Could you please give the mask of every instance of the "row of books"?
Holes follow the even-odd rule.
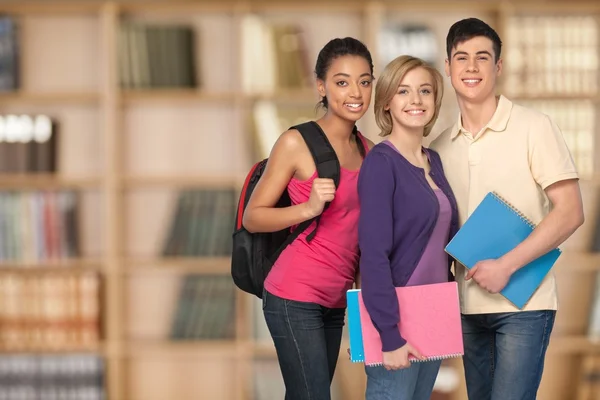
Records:
[[[56,172],[58,155],[57,130],[57,124],[47,115],[0,115],[0,173],[51,173]]]
[[[0,193],[0,261],[13,262],[34,263],[48,261],[58,261],[74,257],[79,254],[78,245],[78,221],[77,212],[78,197],[77,192],[71,191],[39,191],[29,192],[8,191]]]
[[[106,399],[104,386],[105,378],[104,372],[105,368],[103,359],[96,356],[83,354],[61,355],[41,355],[24,354],[0,356],[0,400],[102,400]]]
[[[595,103],[590,100],[535,100],[531,101],[519,101],[519,103],[530,107],[547,114],[560,129],[575,162],[580,177],[588,177],[592,176],[594,172],[595,136],[597,125],[596,121],[597,115],[597,109]]]
[[[236,313],[235,306],[235,289],[230,277],[226,276],[187,275],[182,280],[178,301],[171,327],[170,337],[175,340],[206,339],[233,339],[235,335],[235,317]]]
[[[505,87],[514,95],[573,94],[597,94],[599,81],[598,65],[600,65],[598,47],[600,29],[597,19],[590,15],[575,15],[571,16],[516,16],[508,19],[507,31],[507,41]]]
[[[8,16],[0,16],[0,91],[13,91],[19,88],[19,69],[20,65],[19,60],[20,53],[18,43],[18,27],[16,21],[12,18]]]
[[[195,47],[195,35],[192,27],[175,25],[154,25],[130,22],[123,22],[120,27],[118,35],[119,67],[121,87],[132,89],[164,87],[195,87],[197,83],[196,74]]]
[[[162,252],[164,256],[223,256],[231,254],[231,244],[237,200],[236,195],[233,189],[188,189],[180,192],[176,207],[173,213],[170,229],[165,241]]]
[[[0,273],[0,348],[6,351],[31,351],[89,349],[98,344],[100,335],[100,279],[97,273],[77,271],[49,274],[23,274],[11,272]]]
[[[304,88],[310,86],[313,80],[311,69],[312,60],[308,60],[305,35],[299,26],[295,24],[269,23],[259,16],[250,14],[244,17],[241,22],[242,52],[241,58],[243,70],[242,85],[244,91],[250,93],[272,92],[278,89]]]
[[[598,56],[597,50],[598,24],[592,15],[575,16],[517,16],[509,18],[506,33],[508,45],[507,56],[506,85],[513,94],[598,93]],[[179,87],[194,87],[198,85],[196,53],[197,29],[186,25],[157,24],[123,21],[118,32],[118,54],[121,86],[125,88]],[[250,14],[243,17],[241,21],[243,89],[248,92],[270,92],[278,88],[298,88],[310,86],[313,80],[312,71],[313,60],[308,59],[306,35],[297,24],[269,22],[257,15]],[[388,62],[389,47],[404,49],[406,53],[418,55],[430,60],[439,60],[443,49],[435,46],[435,35],[426,26],[389,24],[378,35],[383,62]],[[0,90],[14,90],[17,86],[18,64],[18,47],[16,39],[16,24],[11,17],[1,17],[0,22]]]

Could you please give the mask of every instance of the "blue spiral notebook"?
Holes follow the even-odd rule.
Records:
[[[510,251],[530,235],[536,226],[514,207],[497,194],[490,191],[445,248],[446,252],[470,270],[479,261],[487,259],[497,259]],[[520,309],[524,307],[540,285],[547,274],[553,266],[562,252],[558,249],[554,249],[523,267],[513,274],[507,285],[501,292],[503,296]]]

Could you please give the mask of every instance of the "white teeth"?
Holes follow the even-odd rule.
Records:
[[[345,104],[348,106],[352,108],[357,108],[361,106],[361,104]]]
[[[463,82],[468,83],[477,83],[481,81],[482,80],[476,79],[467,79],[463,80]]]
[[[426,111],[422,110],[410,110],[406,112],[410,113],[408,114],[415,115],[422,114]]]

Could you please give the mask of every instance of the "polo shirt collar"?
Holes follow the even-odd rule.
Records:
[[[497,107],[491,119],[488,123],[482,130],[482,132],[488,129],[499,132],[505,130],[507,126],[512,108],[513,103],[502,95],[500,95]],[[466,132],[462,126],[462,117],[459,111],[458,119],[454,127],[451,135],[451,139],[455,139],[458,134],[462,132]]]

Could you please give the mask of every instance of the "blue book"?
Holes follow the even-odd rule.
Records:
[[[536,226],[514,207],[495,193],[491,192],[487,194],[458,232],[446,247],[445,251],[469,269],[482,260],[499,258],[510,251],[529,236]],[[523,267],[513,274],[507,285],[501,292],[503,296],[520,309],[524,307],[540,285],[545,277],[557,260],[561,253],[560,249],[554,249]]]
[[[364,362],[364,349],[360,316],[359,294],[359,290],[355,289],[347,291],[347,302],[348,322],[350,357],[352,362]]]

